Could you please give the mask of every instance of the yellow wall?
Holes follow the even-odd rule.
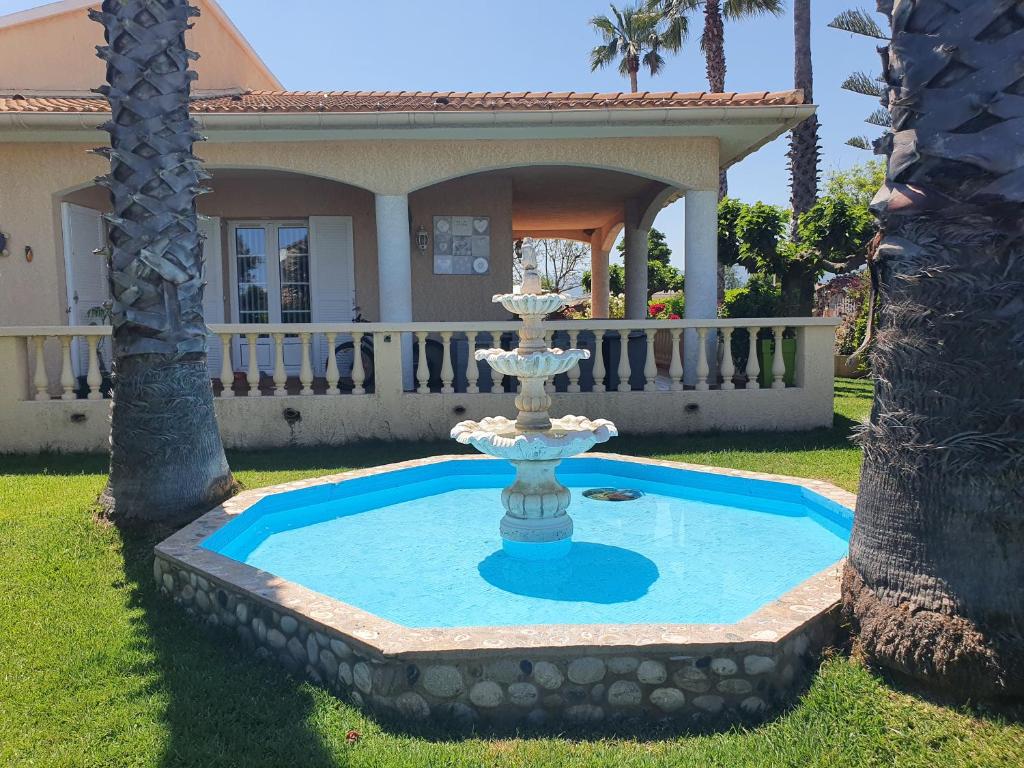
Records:
[[[434,214],[492,215],[494,233],[492,274],[487,278],[444,277],[437,283],[427,274],[429,258],[413,252],[414,310],[421,319],[501,317],[489,302],[489,294],[509,288],[512,269],[499,261],[512,251],[510,212],[511,193],[492,177],[484,187],[479,180],[466,179],[445,188],[428,189],[433,183],[481,171],[518,165],[559,164],[612,168],[664,181],[682,189],[717,189],[718,174],[717,140],[664,138],[509,141],[426,141],[416,140],[252,143],[207,143],[199,150],[212,168],[261,168],[303,173],[364,188],[361,193],[335,191],[326,199],[314,189],[289,202],[289,189],[281,187],[277,198],[258,201],[263,192],[243,185],[200,199],[200,211],[215,213],[210,206],[219,198],[224,206],[255,207],[268,211],[286,204],[309,213],[330,208],[338,215],[354,215],[357,258],[357,298],[367,317],[376,318],[375,222],[369,193],[410,194],[411,213],[416,224]],[[66,324],[66,294],[59,204],[69,190],[91,185],[93,178],[107,170],[103,159],[85,152],[91,144],[39,143],[0,143],[0,229],[10,234],[10,257],[0,257],[0,325]],[[459,310],[454,299],[466,298],[462,283],[473,286],[468,308]],[[32,245],[36,258],[29,264],[23,255],[25,245]],[[289,208],[287,216],[303,213]],[[374,254],[371,263],[364,254]]]
[[[89,20],[84,9],[0,30],[0,89],[46,90],[62,92],[87,90],[105,82],[105,64],[95,56],[95,46],[104,44],[102,25]],[[192,65],[200,76],[193,87],[200,90],[212,90],[238,87],[253,89],[278,89],[279,85],[238,41],[216,12],[211,10],[202,0],[193,0],[203,13],[195,22],[195,28],[186,34],[186,42],[191,49],[201,52],[201,58]]]

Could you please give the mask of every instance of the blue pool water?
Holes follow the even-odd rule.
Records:
[[[852,518],[848,509],[798,486],[597,458],[565,460],[557,473],[574,495],[569,511],[575,521],[574,546],[565,559],[549,562],[516,561],[503,552],[497,524],[503,513],[499,490],[514,478],[509,464],[487,459],[445,462],[274,495],[262,500],[202,543],[204,547],[412,628],[522,624],[663,623],[729,623],[738,621],[845,555]],[[582,491],[600,487],[637,489],[644,493],[640,499],[617,502],[585,498]]]

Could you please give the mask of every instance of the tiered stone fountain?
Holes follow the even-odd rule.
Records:
[[[521,293],[495,295],[492,300],[523,319],[518,348],[510,351],[499,349],[478,350],[475,355],[476,360],[484,360],[498,374],[517,377],[522,385],[515,401],[519,416],[514,420],[499,416],[458,423],[450,436],[462,444],[470,444],[483,453],[510,461],[516,469],[515,482],[502,491],[502,502],[506,512],[500,524],[503,547],[510,555],[527,559],[552,559],[566,555],[572,545],[573,521],[567,513],[571,492],[557,480],[555,470],[561,460],[580,454],[618,434],[616,426],[607,420],[568,415],[553,420],[549,415],[551,400],[544,387],[548,378],[568,371],[591,354],[588,350],[547,349],[544,339],[543,318],[565,306],[567,299],[563,295],[543,292],[533,249],[526,245],[522,255],[524,274]]]

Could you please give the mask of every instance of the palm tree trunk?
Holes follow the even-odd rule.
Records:
[[[631,67],[629,71],[631,93],[638,93],[638,70]]]
[[[217,428],[207,365],[206,330],[202,315],[202,249],[194,201],[205,176],[191,148],[198,137],[188,111],[192,78],[184,36],[190,17],[199,14],[184,0],[104,0],[101,11],[89,14],[104,25],[107,44],[98,54],[107,64],[107,85],[102,89],[111,104],[112,118],[103,128],[110,133],[111,147],[96,150],[110,158],[111,173],[102,180],[111,192],[113,213],[108,215],[113,303],[114,382],[112,411],[110,478],[106,495],[110,513],[120,519],[136,518],[177,522],[218,504],[231,493],[233,482]]]
[[[864,466],[843,589],[845,610],[867,659],[961,697],[1024,695],[1024,375],[1024,218],[1024,137],[1018,126],[1020,110],[1009,109],[1022,91],[1020,63],[1024,58],[1024,17],[1014,0],[976,0],[970,3],[902,3],[894,16],[891,0],[878,5],[891,15],[893,39],[884,57],[886,81],[899,98],[890,108],[895,133],[888,137],[889,163],[884,199],[875,206],[884,230],[878,256],[881,308],[872,365],[876,377],[874,406],[862,435]]]
[[[811,115],[791,132],[791,144],[789,153],[791,176],[791,205],[793,210],[792,233],[795,241],[798,217],[812,208],[817,198],[819,169],[818,126],[817,116]],[[813,103],[813,71],[811,51],[811,17],[810,0],[794,0],[793,8],[794,20],[794,86],[803,90],[805,103]]]

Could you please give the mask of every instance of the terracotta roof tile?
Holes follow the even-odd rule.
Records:
[[[286,91],[249,91],[236,94],[194,95],[191,112],[198,114],[233,113],[374,112],[518,110],[681,108],[685,107],[795,105],[803,104],[802,91],[734,93],[680,92],[601,93],[587,92],[476,92],[346,91],[342,92]],[[0,112],[15,113],[100,113],[110,111],[103,97],[0,94]]]

